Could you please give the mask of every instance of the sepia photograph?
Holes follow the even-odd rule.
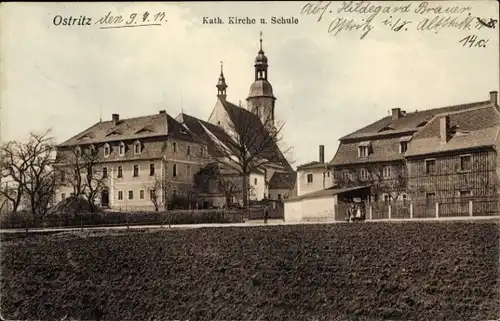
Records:
[[[499,3],[495,1],[234,1],[166,2],[9,2],[0,4],[0,85],[0,315],[3,320],[270,320],[341,321],[500,320],[500,72]]]

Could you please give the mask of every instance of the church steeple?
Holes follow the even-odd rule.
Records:
[[[271,130],[274,126],[274,116],[275,102],[276,98],[274,96],[272,86],[268,80],[268,59],[264,52],[262,42],[262,32],[260,32],[260,44],[258,54],[255,60],[254,66],[255,72],[255,80],[250,87],[249,94],[247,98],[247,106],[248,110],[257,115],[265,126]]]
[[[255,60],[254,69],[255,67],[255,80],[267,80],[268,60],[263,50],[262,41],[263,43],[262,36],[262,32],[260,32],[260,45],[258,54]]]
[[[221,60],[221,70],[219,79],[217,84],[216,87],[218,90],[218,92],[217,97],[221,99],[225,100],[227,95],[226,94],[227,85],[225,79],[223,71],[223,63]]]

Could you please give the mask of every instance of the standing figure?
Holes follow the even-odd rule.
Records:
[[[264,208],[264,223],[267,224],[268,218],[268,207],[270,207],[266,204]]]

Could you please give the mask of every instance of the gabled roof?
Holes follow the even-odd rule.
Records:
[[[417,131],[422,127],[436,115],[438,114],[462,111],[467,109],[484,107],[492,105],[492,101],[488,100],[486,101],[482,101],[437,108],[413,112],[404,114],[397,120],[393,120],[391,115],[381,119],[348,135],[344,136],[339,140],[360,139],[371,137],[383,136],[393,134],[400,134]]]
[[[305,194],[284,200],[286,202],[298,201],[300,200],[307,199],[311,199],[327,197],[341,194],[357,190],[367,189],[371,186],[368,185],[364,186],[360,186],[344,188],[338,188],[332,187],[325,189]]]
[[[116,124],[112,121],[99,122],[87,129],[71,138],[59,145],[60,147],[77,145],[82,144],[92,144],[113,141],[127,140],[161,136],[172,135],[189,138],[190,134],[182,130],[182,126],[174,119],[166,113],[160,113],[158,114],[119,120]]]
[[[176,117],[176,121],[182,124],[187,128],[194,134],[204,141],[208,146],[209,152],[215,153],[219,150],[214,147],[215,141],[211,135],[215,136],[215,138],[229,147],[233,145],[231,142],[232,138],[226,133],[222,127],[212,124],[190,115],[182,113]]]
[[[282,165],[287,170],[291,171],[293,170],[276,143],[265,128],[257,115],[243,108],[229,102],[225,100],[221,100],[222,104],[234,126],[235,131],[242,137],[245,137],[246,143],[250,153],[258,153],[262,158],[266,158],[271,162]]]
[[[269,182],[269,189],[292,189],[295,187],[296,183],[297,172],[285,172],[287,173],[279,172],[274,172],[273,176],[272,177]]]
[[[430,154],[491,146],[495,146],[500,130],[500,112],[494,107],[481,108],[446,114],[438,115],[432,120],[420,131],[415,135],[405,155],[407,157]],[[448,115],[450,119],[450,130],[451,138],[445,143],[440,138],[440,116]]]

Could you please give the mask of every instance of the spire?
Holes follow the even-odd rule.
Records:
[[[261,30],[260,32],[260,41],[259,39],[260,43],[260,48],[259,53],[262,52],[263,54],[262,43],[263,39],[262,41],[263,32]]]
[[[226,97],[226,90],[228,86],[227,86],[224,75],[223,70],[223,61],[221,61],[221,70],[219,80],[216,86],[216,87],[218,90],[218,94],[217,96],[222,99],[225,99]]]

